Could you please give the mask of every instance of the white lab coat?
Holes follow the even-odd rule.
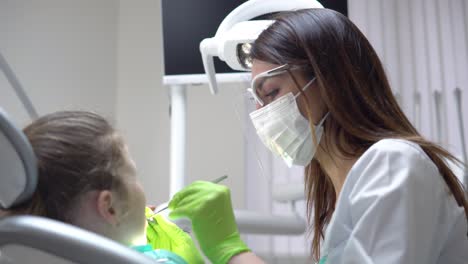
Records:
[[[369,148],[358,160],[349,172],[338,199],[334,214],[327,228],[321,250],[321,263],[334,264],[346,263],[365,264],[429,264],[433,263],[448,264],[468,264],[468,251],[467,222],[463,208],[457,206],[456,202],[434,164],[418,145],[405,140],[386,139],[378,142]]]

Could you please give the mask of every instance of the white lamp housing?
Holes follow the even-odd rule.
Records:
[[[207,75],[210,89],[212,94],[216,94],[218,89],[216,79],[213,57],[216,56],[227,63],[232,69],[239,70],[249,71],[250,69],[244,60],[246,58],[241,58],[239,52],[242,45],[253,43],[261,33],[264,30],[274,22],[273,20],[268,20],[248,21],[251,19],[264,15],[276,12],[289,11],[310,8],[324,8],[318,1],[314,0],[251,0],[244,3],[232,11],[223,21],[220,25],[214,37],[205,39],[200,44],[200,50],[202,57],[204,68]]]
[[[222,38],[218,45],[218,50],[219,58],[227,63],[231,68],[235,70],[246,71],[250,70],[250,67],[245,67],[243,63],[240,59],[239,54],[238,47],[246,44],[250,44],[254,42],[257,38],[261,32],[270,26],[274,21],[272,20],[260,20],[258,21],[246,21],[240,22],[236,24],[229,30],[228,34],[224,34],[223,38]]]

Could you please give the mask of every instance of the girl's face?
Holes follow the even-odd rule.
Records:
[[[146,219],[145,215],[146,199],[142,188],[136,177],[136,168],[134,162],[130,157],[126,147],[123,151],[123,163],[118,170],[116,177],[120,177],[121,185],[111,190],[93,190],[83,195],[80,203],[76,209],[72,224],[102,235],[128,246],[146,244]]]
[[[136,167],[134,161],[131,159],[127,149],[125,149],[125,163],[121,170],[120,175],[123,179],[125,193],[117,196],[120,196],[118,200],[121,204],[118,206],[120,213],[117,214],[119,224],[115,228],[120,237],[119,240],[128,245],[139,245],[146,244],[146,225],[147,223],[145,215],[146,199],[143,189],[137,179],[136,172]]]

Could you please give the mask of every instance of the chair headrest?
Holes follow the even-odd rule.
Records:
[[[22,203],[31,197],[35,190],[37,183],[37,165],[35,156],[32,148],[28,140],[21,130],[16,127],[6,113],[0,107],[0,209],[8,209]]]
[[[133,263],[138,264],[153,263],[158,262],[136,251],[109,239],[71,225],[43,217],[31,216],[12,216],[0,220],[0,248],[9,245],[20,245],[35,249],[78,263],[88,264],[97,263],[103,263],[124,264]]]

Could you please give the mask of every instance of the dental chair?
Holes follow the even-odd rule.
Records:
[[[31,216],[5,216],[0,219],[0,264],[13,263],[107,263],[121,264],[138,263],[157,263],[159,262],[109,239],[74,226],[43,217]],[[29,199],[34,192],[37,184],[37,169],[35,157],[32,148],[24,134],[14,126],[4,111],[0,109],[0,211],[13,208]]]

